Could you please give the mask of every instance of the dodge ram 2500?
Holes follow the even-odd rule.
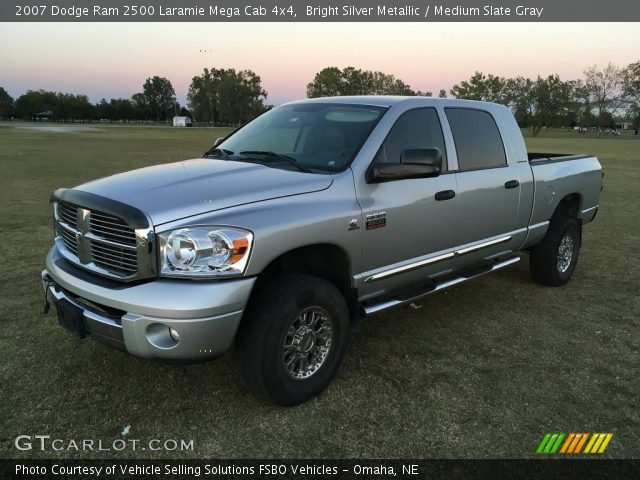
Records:
[[[218,141],[200,158],[122,173],[52,193],[56,243],[47,256],[42,278],[47,300],[56,306],[58,323],[80,338],[89,336],[143,358],[194,361],[219,356],[235,343],[248,386],[280,405],[295,405],[325,390],[340,365],[352,325],[360,318],[511,265],[527,254],[534,280],[553,287],[565,284],[576,268],[583,226],[595,218],[602,184],[601,166],[595,156],[527,153],[521,132],[509,109],[496,104],[463,100],[404,97],[346,97],[305,100],[277,106]]]

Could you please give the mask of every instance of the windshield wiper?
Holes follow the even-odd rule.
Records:
[[[282,160],[295,167],[300,171],[308,173],[312,173],[311,170],[298,163],[297,160],[292,157],[271,151],[243,151],[238,154],[243,155],[259,155],[271,157],[276,158]]]
[[[226,159],[228,156],[233,154],[234,152],[226,149],[222,149],[217,147],[214,147],[209,150],[203,154],[204,157],[211,156],[218,156],[221,158]]]

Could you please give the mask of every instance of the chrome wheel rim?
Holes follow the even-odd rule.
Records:
[[[565,273],[570,267],[573,255],[574,247],[574,240],[572,234],[566,233],[562,239],[558,248],[557,259],[557,268],[560,273]]]
[[[328,356],[332,345],[334,329],[332,320],[327,311],[320,307],[313,306],[304,310],[292,320],[285,335],[282,351],[282,360],[285,370],[290,377],[296,380],[303,380],[312,376],[322,367]]]

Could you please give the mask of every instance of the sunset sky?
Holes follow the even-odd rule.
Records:
[[[179,102],[184,105],[191,78],[205,67],[251,69],[261,76],[270,104],[277,104],[305,96],[305,88],[316,72],[327,66],[351,66],[390,73],[405,81],[414,89],[438,91],[470,76],[476,70],[503,76],[534,76],[557,73],[564,79],[581,78],[584,67],[595,64],[603,66],[610,62],[622,67],[640,59],[640,37],[637,23],[598,24],[558,23],[464,23],[262,23],[226,24],[222,23],[134,24],[99,23],[89,24],[32,24],[4,23],[0,29],[0,84],[15,98],[28,89],[41,89],[86,94],[94,102],[101,98],[128,97],[139,90],[146,77],[155,75],[166,76],[173,83]]]

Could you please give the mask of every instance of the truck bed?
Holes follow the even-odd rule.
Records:
[[[584,223],[591,221],[595,215],[598,205],[598,200],[602,184],[602,173],[600,164],[595,156],[580,154],[552,153],[534,153],[528,153],[528,158],[534,181],[534,197],[530,225],[534,226],[546,224],[550,220],[560,201],[573,197],[577,202],[577,216]],[[530,235],[528,242],[536,241],[536,235]],[[547,230],[545,225],[542,230]]]

